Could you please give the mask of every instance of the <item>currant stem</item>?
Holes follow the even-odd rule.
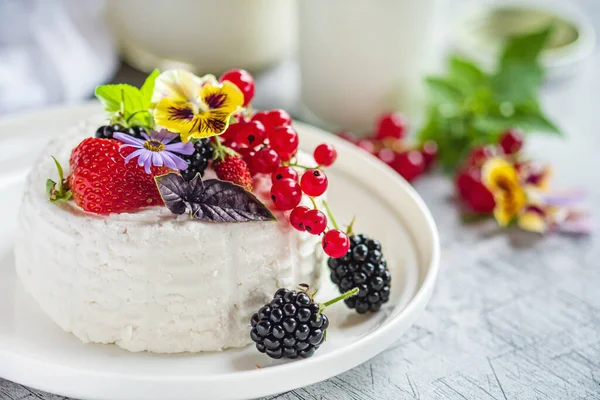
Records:
[[[294,167],[306,170],[315,169],[314,167],[310,167],[294,163],[290,163],[289,165],[290,167]]]
[[[314,209],[317,210],[318,210],[318,206],[317,206],[316,202],[313,197],[309,197],[310,200],[312,204]]]
[[[339,230],[339,227],[334,217],[328,204],[326,200],[323,200],[323,204],[326,211],[328,217],[334,227],[334,228]]]
[[[359,292],[359,288],[356,287],[344,293],[339,296],[332,299],[326,302],[320,304],[320,309],[324,309],[329,306],[340,301],[353,296],[357,294]]]

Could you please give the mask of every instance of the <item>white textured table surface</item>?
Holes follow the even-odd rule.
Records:
[[[434,295],[424,317],[391,348],[363,365],[325,382],[269,398],[285,400],[310,399],[359,399],[392,400],[415,399],[523,400],[544,399],[584,400],[600,399],[600,235],[577,239],[559,236],[539,237],[516,232],[501,232],[489,225],[461,225],[451,198],[452,183],[440,176],[428,176],[415,185],[433,212],[441,234],[442,246],[442,269]],[[568,134],[566,139],[537,137],[528,142],[528,150],[539,159],[552,162],[556,170],[555,183],[557,187],[582,186],[588,188],[596,231],[600,225],[600,52],[597,52],[578,75],[570,80],[552,84],[544,90],[544,105]],[[40,392],[0,379],[0,400],[64,400],[63,397]],[[591,16],[597,16],[596,28],[600,28],[600,4],[595,0],[579,0]]]

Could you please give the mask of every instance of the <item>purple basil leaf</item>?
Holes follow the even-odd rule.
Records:
[[[268,208],[251,193],[239,186],[232,183],[215,179],[204,181],[204,189],[200,201],[191,204],[192,210],[192,215],[196,218],[204,221],[217,222],[237,222],[260,221],[271,221],[276,219]]]
[[[182,214],[189,210],[185,200],[188,184],[181,176],[175,173],[168,173],[170,174],[154,177],[160,194],[165,204],[169,210],[175,214]]]
[[[195,177],[189,182],[185,194],[185,202],[192,204],[197,203],[201,201],[203,193],[205,189],[203,181],[200,173],[197,173]]]

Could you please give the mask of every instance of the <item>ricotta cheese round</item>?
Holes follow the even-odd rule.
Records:
[[[297,231],[290,226],[283,214],[276,212],[277,222],[215,223],[204,222],[173,214],[165,207],[150,207],[137,212],[101,216],[85,212],[71,201],[59,206],[49,202],[45,190],[46,179],[50,177],[56,180],[57,172],[50,155],[56,156],[68,175],[69,153],[80,141],[91,135],[92,130],[84,125],[50,142],[28,177],[19,217],[15,248],[16,268],[23,285],[47,315],[66,331],[71,332],[83,342],[114,344],[130,351],[148,351],[162,353],[213,351],[250,344],[249,321],[252,313],[267,302],[279,287],[292,287],[302,282],[317,287],[324,258],[319,247],[320,237]],[[268,194],[269,178],[256,182],[258,197]]]

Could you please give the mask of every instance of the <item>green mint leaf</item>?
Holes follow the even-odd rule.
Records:
[[[52,201],[52,198],[54,194],[55,188],[57,183],[51,179],[47,179],[46,184],[46,192],[50,200]]]
[[[447,79],[438,77],[427,77],[425,82],[429,90],[431,100],[433,104],[443,104],[445,103],[453,105],[460,105],[464,99],[463,93],[454,83]]]
[[[455,55],[449,58],[448,72],[449,78],[454,84],[466,94],[467,94],[475,90],[476,88],[485,84],[487,77],[485,73],[475,64],[471,61]]]
[[[148,76],[144,82],[140,89],[141,94],[143,103],[146,109],[150,108],[152,95],[154,90],[156,78],[160,75],[160,71],[158,69],[154,69]]]
[[[507,41],[500,59],[500,69],[504,68],[505,66],[513,63],[537,65],[538,57],[542,51],[552,31],[552,27],[548,27],[538,32],[519,36],[512,37]]]
[[[105,108],[108,113],[114,113],[122,110],[125,115],[129,115],[136,111],[143,109],[142,95],[139,89],[131,85],[125,84],[110,84],[98,86],[95,91],[96,97],[104,104]]]
[[[535,64],[513,63],[504,66],[499,72],[492,77],[491,82],[496,98],[499,102],[506,101],[517,103],[529,102],[536,98],[537,93],[543,82],[543,77],[544,73],[542,67]]]

